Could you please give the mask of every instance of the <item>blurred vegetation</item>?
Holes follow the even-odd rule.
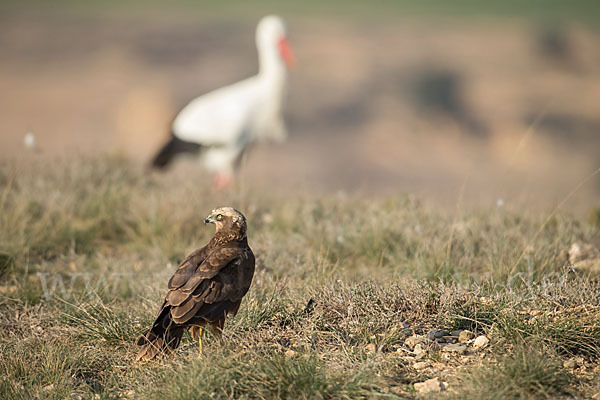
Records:
[[[600,21],[600,8],[595,0],[583,0],[563,1],[557,0],[495,1],[459,0],[455,1],[431,0],[380,0],[368,2],[354,0],[350,1],[333,0],[325,1],[317,1],[313,0],[300,2],[288,0],[282,1],[269,0],[249,1],[236,0],[225,2],[217,2],[186,0],[178,0],[166,2],[159,0],[128,0],[124,1],[110,0],[96,0],[83,2],[72,0],[60,0],[52,3],[52,8],[59,7],[75,10],[98,9],[128,9],[132,12],[137,12],[143,9],[161,9],[170,10],[179,9],[196,10],[206,15],[236,16],[261,15],[272,13],[281,13],[286,15],[352,17],[367,18],[378,17],[382,18],[427,17],[451,17],[455,18],[490,17],[516,17],[529,18],[542,21],[554,21],[577,20],[590,23]],[[29,0],[25,2],[4,2],[0,7],[8,9],[13,8],[23,8],[31,6],[44,7],[49,3],[41,0]]]

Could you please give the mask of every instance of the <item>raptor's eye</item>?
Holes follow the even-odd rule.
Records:
[[[221,221],[223,219],[223,215],[222,214],[218,214],[216,217],[217,221]]]

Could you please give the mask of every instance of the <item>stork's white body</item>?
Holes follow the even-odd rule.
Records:
[[[173,132],[179,139],[200,144],[207,147],[202,156],[205,167],[214,172],[232,173],[235,162],[249,144],[254,141],[265,139],[282,140],[287,137],[281,111],[283,96],[284,82],[272,82],[258,75],[199,97],[190,102],[177,116],[173,123]]]
[[[194,99],[182,109],[173,122],[172,129],[173,135],[186,142],[197,143],[205,148],[201,155],[206,168],[214,172],[231,176],[236,164],[246,147],[252,142],[267,139],[278,141],[284,140],[287,135],[282,115],[282,108],[287,78],[287,71],[278,47],[278,42],[285,38],[285,27],[278,17],[270,16],[262,19],[257,28],[256,38],[259,55],[260,67],[257,75],[229,86],[224,87]]]

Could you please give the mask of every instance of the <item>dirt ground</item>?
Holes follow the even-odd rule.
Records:
[[[290,139],[282,145],[260,144],[254,147],[245,161],[241,178],[249,185],[261,185],[283,191],[354,191],[370,195],[411,192],[452,208],[459,204],[523,204],[552,208],[597,168],[600,124],[600,52],[598,31],[575,23],[547,26],[516,19],[417,19],[405,17],[366,20],[286,15],[298,65],[291,73],[287,111]],[[122,152],[145,164],[167,136],[168,125],[178,109],[195,96],[256,73],[257,63],[253,39],[255,18],[215,18],[177,10],[159,14],[137,13],[111,14],[79,13],[21,8],[0,15],[0,88],[0,158],[5,159],[28,157],[69,157],[72,153]],[[597,203],[600,180],[592,180],[576,191],[565,205],[566,211],[586,212]],[[28,154],[23,142],[26,132],[34,132],[39,147],[35,154]],[[187,168],[201,168],[192,160],[183,160],[167,174],[186,174]]]

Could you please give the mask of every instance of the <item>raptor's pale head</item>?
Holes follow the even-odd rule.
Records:
[[[215,209],[205,218],[204,223],[214,223],[216,227],[216,232],[227,232],[241,238],[246,236],[246,218],[241,212],[231,207],[220,207],[222,208]]]

